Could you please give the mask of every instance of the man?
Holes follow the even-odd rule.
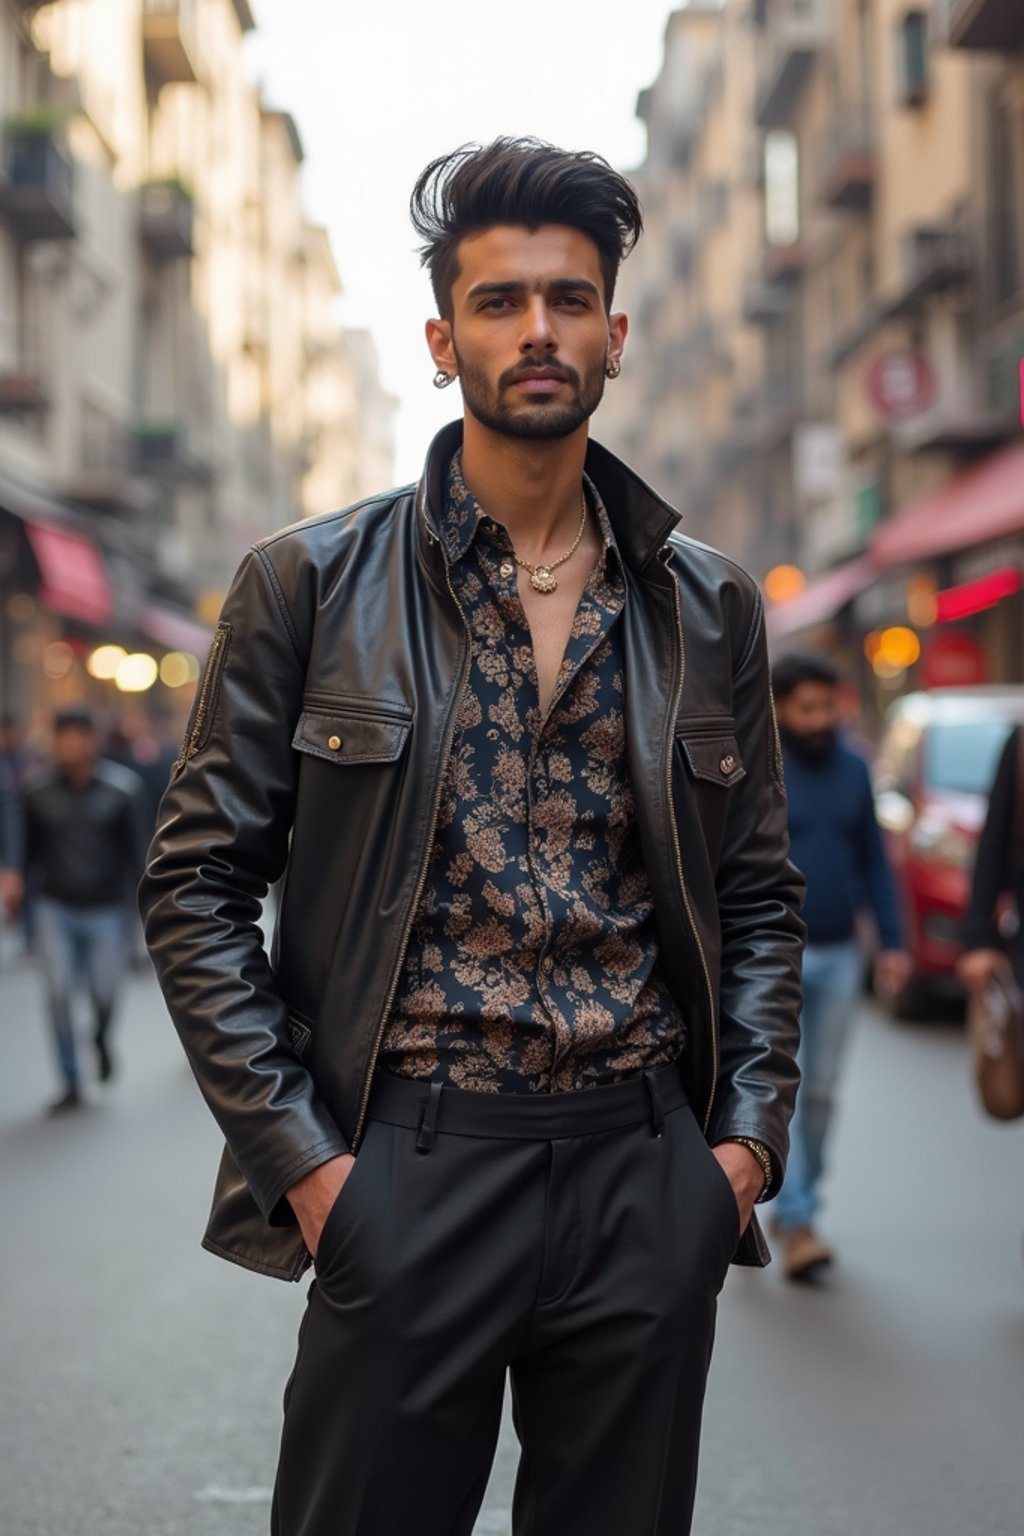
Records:
[[[964,922],[965,949],[958,966],[959,977],[969,992],[983,992],[995,976],[1013,974],[1024,985],[1024,934],[1019,927],[1009,944],[1001,932],[999,902],[1004,895],[1011,895],[1019,912],[1024,913],[1024,850],[1019,845],[1023,821],[1017,803],[1019,791],[1020,727],[1010,730],[998,760],[973,870],[971,894]]]
[[[772,728],[761,602],[753,583],[724,558],[675,534],[677,514],[588,436],[587,422],[619,367],[628,325],[611,307],[618,264],[642,228],[634,190],[600,158],[502,139],[436,160],[419,179],[412,205],[440,314],[426,326],[438,388],[461,379],[465,417],[436,438],[419,485],[285,531],[249,553],[226,602],[141,891],[148,939],[173,1017],[228,1142],[206,1244],[261,1272],[298,1279],[311,1255],[317,1268],[287,1402],[272,1526],[278,1536],[469,1536],[484,1493],[509,1369],[522,1448],[513,1525],[524,1536],[678,1536],[690,1528],[701,1408],[717,1298],[729,1261],[766,1262],[753,1203],[782,1182],[796,1078],[800,881],[787,862],[784,799]],[[265,960],[256,929],[262,897],[285,874],[272,962]]]
[[[815,1230],[821,1179],[837,1081],[862,982],[863,962],[856,931],[859,909],[866,903],[875,915],[880,941],[875,983],[883,994],[898,991],[909,975],[910,961],[903,951],[896,897],[875,814],[872,789],[865,760],[843,743],[838,733],[838,672],[827,656],[791,653],[774,667],[774,694],[784,755],[792,858],[808,883],[803,915],[807,926],[799,1062],[801,1077],[786,1183],[774,1209],[773,1229],[782,1238],[785,1274],[794,1281],[817,1280],[834,1260],[834,1252]]]
[[[108,1082],[115,1072],[111,1030],[125,963],[128,903],[144,857],[147,833],[140,780],[125,769],[97,758],[96,728],[86,709],[64,709],[55,716],[52,766],[27,786],[24,794],[26,879],[34,898],[37,947],[47,991],[50,1020],[64,1090],[49,1109],[54,1115],[78,1108],[83,1101],[73,1018],[74,989],[80,977],[87,983],[93,1014],[93,1036],[99,1081]]]
[[[5,922],[13,921],[19,912],[23,895],[22,858],[23,837],[21,807],[17,784],[13,770],[0,755],[0,930]]]

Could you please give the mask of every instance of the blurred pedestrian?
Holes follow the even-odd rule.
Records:
[[[23,895],[23,834],[21,801],[13,770],[5,759],[0,756],[0,927],[15,920],[21,907]]]
[[[84,983],[91,1002],[97,1077],[105,1083],[116,1073],[110,1033],[126,960],[129,905],[135,879],[144,856],[146,833],[143,789],[137,777],[120,766],[97,758],[96,728],[89,713],[80,709],[67,709],[55,716],[52,766],[29,783],[24,792],[26,880],[36,899],[37,949],[46,987],[51,1028],[64,1090],[49,1108],[59,1114],[82,1104],[81,1073],[75,1037],[74,1010],[77,984]]]
[[[761,1266],[769,1256],[753,1207],[782,1181],[796,1080],[800,880],[787,859],[785,800],[774,746],[763,610],[755,584],[729,560],[676,534],[677,515],[624,464],[589,440],[588,420],[619,370],[627,317],[610,311],[617,266],[642,224],[634,189],[597,156],[503,140],[444,156],[425,170],[413,198],[440,315],[426,324],[437,388],[461,379],[464,411],[431,445],[421,484],[267,538],[247,556],[226,599],[140,891],[148,941],[172,1016],[228,1144],[206,1239],[215,1253],[290,1280],[317,1266],[287,1402],[272,1524],[276,1536],[469,1536],[484,1495],[510,1371],[523,1449],[512,1524],[520,1536],[683,1536],[690,1530],[702,1407],[719,1292],[731,1260]],[[287,868],[271,966],[255,924],[260,899]]]
[[[803,914],[809,936],[803,962],[803,1000],[798,1058],[801,1074],[786,1182],[774,1206],[773,1228],[782,1241],[785,1273],[793,1280],[813,1280],[834,1261],[834,1251],[816,1231],[819,1194],[838,1078],[863,982],[864,962],[857,934],[859,910],[866,903],[875,918],[880,944],[875,970],[877,987],[886,994],[898,991],[910,973],[910,961],[903,948],[897,898],[875,814],[872,786],[865,761],[841,737],[838,722],[840,673],[827,656],[811,653],[785,655],[773,669],[774,692],[784,758],[792,858],[808,882]]]
[[[1024,807],[1019,807],[1021,734],[1019,727],[1010,733],[999,761],[990,794],[986,818],[978,846],[969,903],[964,925],[965,950],[957,972],[969,992],[983,992],[993,976],[1015,974],[1018,984],[1024,987],[1024,856],[1021,833],[1024,828]],[[1008,936],[1001,921],[1001,900],[1007,897],[1016,900],[1017,916],[1016,932]]]

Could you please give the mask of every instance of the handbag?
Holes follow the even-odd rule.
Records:
[[[1011,975],[1000,975],[992,978],[982,992],[970,1000],[968,1023],[974,1078],[981,1103],[987,1114],[998,1120],[1011,1121],[1024,1116],[1024,995]]]
[[[975,1084],[984,1110],[996,1120],[1011,1121],[1024,1116],[1024,995],[1008,966],[1006,972],[993,976],[982,991],[970,999],[968,1010],[968,1031]],[[1019,866],[1024,848],[1024,728],[1018,731],[1013,827],[1011,842],[1014,866]]]

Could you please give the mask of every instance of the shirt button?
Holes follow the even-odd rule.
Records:
[[[342,738],[337,735],[331,735],[328,739],[328,745],[331,750],[339,750],[342,746]]]
[[[720,765],[720,769],[723,774],[727,776],[732,774],[735,770],[736,766],[736,761],[733,756],[727,755],[721,759]]]
[[[502,578],[507,579],[511,578],[515,573],[515,567],[513,563],[506,561],[501,564],[499,569],[499,573]]]

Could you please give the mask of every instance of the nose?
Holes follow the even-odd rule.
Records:
[[[532,297],[524,312],[524,319],[520,339],[520,350],[526,355],[538,352],[553,352],[557,347],[557,341],[548,308],[543,296],[538,294]]]

